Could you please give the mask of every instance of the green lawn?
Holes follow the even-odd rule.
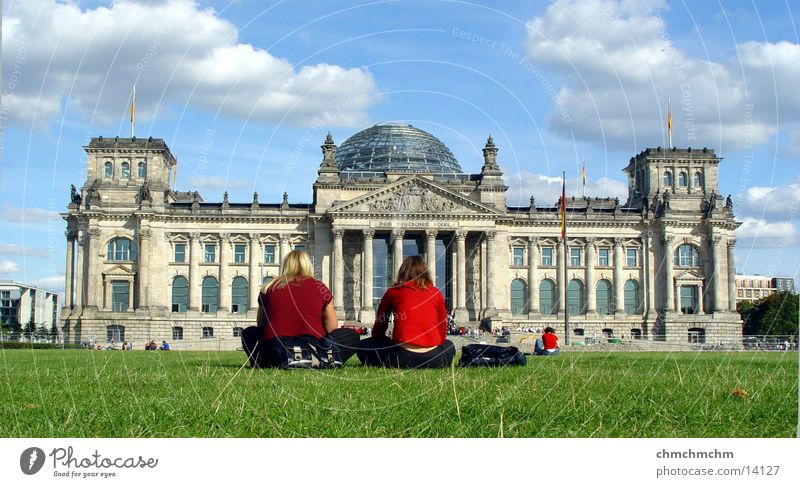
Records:
[[[281,370],[255,370],[241,367],[245,355],[240,352],[193,352],[0,350],[0,373],[4,382],[0,405],[0,437],[372,437],[376,436],[431,437],[728,437],[792,437],[796,435],[798,396],[798,359],[796,353],[565,353],[558,357],[530,357],[527,367],[499,369],[460,369],[413,371],[366,369],[349,362],[347,368],[331,371]]]

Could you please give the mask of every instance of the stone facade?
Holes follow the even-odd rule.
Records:
[[[567,248],[561,240],[559,205],[508,207],[496,147],[490,137],[483,151],[482,173],[443,179],[432,173],[385,171],[380,177],[346,178],[335,164],[336,147],[330,135],[322,146],[323,157],[311,204],[259,203],[256,194],[250,203],[207,203],[196,193],[181,193],[170,190],[175,159],[161,139],[93,139],[87,147],[88,177],[63,215],[67,225],[67,293],[63,314],[71,341],[121,339],[137,343],[166,339],[179,347],[230,348],[238,345],[237,330],[254,324],[258,291],[265,279],[278,274],[280,258],[294,248],[306,249],[313,259],[315,272],[333,291],[335,308],[342,322],[371,324],[377,299],[409,248],[426,257],[457,321],[473,325],[488,317],[493,325],[562,326],[566,310],[570,309],[571,333],[590,335],[614,334],[652,340],[728,341],[741,336],[741,321],[735,310],[733,254],[735,222],[729,199],[725,204],[715,188],[720,159],[710,150],[651,148],[633,157],[625,170],[629,179],[629,198],[625,204],[613,199],[571,198],[566,200]],[[565,272],[564,251],[570,261]]]

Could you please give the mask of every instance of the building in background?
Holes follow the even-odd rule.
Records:
[[[63,295],[61,294],[9,280],[0,280],[0,318],[5,326],[21,330],[31,323],[37,329],[44,330],[50,332],[55,324],[57,330],[61,331],[61,310],[63,303]]]
[[[771,277],[759,275],[741,275],[737,274],[735,277],[736,289],[736,302],[747,301],[756,301],[777,292],[789,291],[795,292],[794,278],[784,277]]]
[[[419,254],[427,259],[435,283],[458,323],[472,327],[487,319],[495,326],[557,326],[568,312],[573,336],[623,336],[636,339],[698,342],[741,339],[742,323],[736,309],[733,260],[736,228],[731,199],[718,195],[717,176],[721,159],[711,149],[648,148],[631,158],[625,170],[630,185],[627,201],[595,197],[567,199],[568,242],[562,242],[558,202],[537,202],[532,194],[528,207],[508,206],[498,150],[490,136],[484,145],[481,173],[465,174],[449,149],[436,137],[409,124],[379,124],[356,133],[338,147],[330,133],[322,145],[322,155],[311,203],[291,203],[285,193],[282,202],[262,203],[255,192],[251,202],[229,202],[227,193],[217,202],[204,201],[197,192],[176,192],[172,186],[176,160],[162,139],[92,138],[87,147],[87,178],[80,190],[75,188],[65,214],[67,243],[65,325],[71,341],[174,341],[179,347],[224,348],[238,347],[241,330],[255,322],[259,288],[278,274],[281,260],[291,249],[306,249],[313,261],[315,275],[330,287],[339,320],[371,326],[379,300],[392,283],[404,256]]]

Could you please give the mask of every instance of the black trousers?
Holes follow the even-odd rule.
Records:
[[[263,328],[252,326],[243,330],[242,335],[242,343],[244,351],[249,359],[251,366],[257,366],[265,364],[277,363],[280,359],[270,356],[277,349],[271,342],[279,340],[279,338],[275,338],[268,340],[263,339]],[[359,350],[360,337],[354,330],[346,328],[338,328],[327,335],[327,338],[336,343],[339,349],[342,362],[343,364]],[[260,356],[260,361],[256,361],[256,356]]]
[[[447,340],[441,345],[430,351],[422,353],[412,352],[401,347],[385,337],[381,339],[368,338],[360,342],[361,348],[357,353],[362,365],[401,368],[449,368],[455,355],[455,348],[452,342]]]

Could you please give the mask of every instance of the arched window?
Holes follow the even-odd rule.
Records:
[[[671,187],[673,179],[672,178],[672,173],[669,171],[665,171],[664,175],[663,176],[663,185],[666,187]]]
[[[556,313],[555,285],[553,281],[549,279],[545,279],[541,281],[539,288],[539,310],[541,315],[546,316],[552,315]]]
[[[248,296],[249,292],[247,279],[241,276],[238,276],[233,279],[232,286],[232,307],[231,311],[235,313],[244,314],[247,312],[248,306]]]
[[[130,164],[127,162],[123,162],[121,165],[121,171],[120,176],[122,179],[126,179],[130,178]]]
[[[598,314],[603,315],[608,315],[612,313],[611,308],[611,304],[612,286],[611,282],[605,279],[598,281],[596,288],[596,305]]]
[[[688,176],[686,172],[681,171],[679,174],[679,185],[680,187],[684,187],[688,186]]]
[[[138,164],[138,178],[146,178],[147,172],[147,167],[145,162],[141,160]]]
[[[629,315],[641,314],[641,304],[639,296],[639,284],[633,279],[626,281],[624,288],[624,301],[625,313]]]
[[[274,278],[274,276],[264,276],[262,279],[262,288],[271,282]]]
[[[676,249],[674,259],[674,265],[680,267],[698,267],[700,264],[700,257],[697,248],[689,244],[682,244]]]
[[[702,189],[703,183],[703,177],[701,173],[700,172],[696,172],[693,177],[693,184],[694,188],[698,189]]]
[[[132,240],[123,237],[119,237],[111,240],[108,244],[107,253],[107,260],[112,261],[136,261],[136,247]]]
[[[581,281],[574,279],[569,282],[567,290],[567,303],[568,309],[571,314],[581,314],[585,313],[585,306],[586,306],[584,294],[584,286]]]
[[[188,280],[183,276],[177,276],[173,279],[172,286],[172,312],[186,312],[188,305],[188,289],[189,291]]]
[[[217,279],[212,276],[206,276],[202,282],[202,312],[216,312],[219,304],[219,285]]]
[[[511,309],[512,315],[522,315],[527,314],[527,302],[526,304],[527,287],[524,281],[520,279],[514,279],[511,283]]]
[[[107,178],[112,178],[113,176],[113,164],[111,161],[107,161],[104,165],[104,177]]]

